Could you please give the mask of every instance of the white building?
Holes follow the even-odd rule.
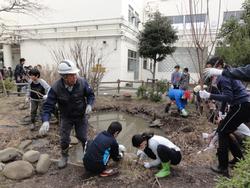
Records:
[[[152,77],[151,73],[147,70],[151,68],[153,64],[149,61],[143,60],[138,57],[138,41],[137,37],[142,26],[141,22],[145,22],[149,18],[151,13],[157,10],[170,18],[178,32],[179,40],[176,44],[177,49],[173,56],[157,64],[156,71],[156,78],[161,79],[169,79],[174,65],[179,64],[183,67],[188,67],[194,79],[197,71],[194,67],[192,61],[192,57],[195,58],[190,31],[190,14],[188,6],[188,0],[109,0],[105,1],[95,0],[78,0],[62,4],[61,0],[54,0],[51,2],[47,0],[48,6],[52,7],[57,9],[38,19],[29,20],[27,16],[21,17],[22,16],[15,17],[16,21],[11,24],[15,26],[10,27],[10,32],[2,38],[2,50],[5,65],[14,67],[18,62],[18,58],[22,57],[26,58],[27,65],[38,65],[36,64],[55,66],[56,62],[53,56],[53,52],[59,49],[67,51],[71,47],[78,41],[82,42],[84,48],[93,47],[96,57],[96,61],[101,62],[106,69],[106,71],[103,81],[116,81],[117,79],[128,80],[145,80]],[[218,20],[219,18],[219,26],[228,15],[238,16],[242,1],[225,0],[221,0],[221,10],[219,11],[219,0],[210,0],[209,9],[209,23],[211,31],[216,31]],[[195,17],[198,21],[198,27],[202,28],[207,20],[207,9],[204,4],[196,13]]]

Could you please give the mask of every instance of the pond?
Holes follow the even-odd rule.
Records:
[[[89,123],[95,130],[95,132],[99,133],[104,130],[107,130],[108,126],[114,121],[119,121],[122,125],[122,132],[118,135],[117,139],[119,144],[123,144],[126,148],[128,153],[129,152],[136,152],[136,148],[133,147],[131,142],[133,134],[140,134],[144,132],[154,132],[155,134],[165,136],[164,132],[160,129],[156,128],[149,128],[149,122],[142,118],[119,112],[107,112],[103,113],[100,113],[92,114],[90,118],[89,119]],[[81,145],[79,144],[70,149],[70,161],[73,162],[81,163],[83,154]]]

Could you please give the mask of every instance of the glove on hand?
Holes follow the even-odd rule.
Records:
[[[206,68],[203,73],[205,77],[205,78],[213,76],[217,76],[221,75],[223,70],[218,69],[214,68]]]
[[[151,167],[149,162],[144,162],[144,167],[148,169]]]
[[[42,135],[46,135],[47,131],[48,133],[49,127],[49,123],[50,122],[47,121],[43,122],[43,123],[39,131],[39,134]]]
[[[204,99],[208,99],[209,98],[211,94],[208,92],[204,90],[203,90],[199,91],[199,93],[200,97]]]
[[[92,106],[91,105],[87,105],[85,113],[88,114],[92,111]]]

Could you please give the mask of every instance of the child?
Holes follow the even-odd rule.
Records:
[[[41,79],[40,76],[40,71],[36,69],[31,69],[29,72],[30,79],[28,83],[29,83],[29,87],[27,96],[26,101],[31,101],[31,125],[30,130],[34,130],[35,128],[35,121],[37,113],[38,109],[41,115],[42,112],[41,112],[43,100],[46,99],[46,94],[47,94],[50,87],[45,80]]]
[[[109,176],[114,174],[114,170],[106,170],[108,161],[110,156],[114,161],[119,161],[122,157],[119,153],[119,146],[116,140],[117,135],[122,131],[122,125],[118,122],[112,122],[108,128],[107,131],[104,131],[98,134],[94,140],[90,143],[88,142],[85,155],[84,154],[83,162],[86,170],[87,170],[94,173],[100,174],[100,176]]]
[[[186,104],[187,106],[187,100],[190,99],[191,94],[190,91],[186,90],[186,91],[179,89],[170,89],[168,93],[167,94],[167,95],[170,99],[171,101],[175,101],[178,108],[178,112],[179,111],[181,112],[181,116],[187,117],[188,116],[188,112],[185,109]],[[168,103],[165,109],[165,111],[167,114],[171,105],[171,103]]]
[[[144,167],[146,168],[150,168],[157,165],[162,164],[162,169],[154,176],[159,177],[159,178],[168,176],[170,173],[170,164],[175,165],[179,164],[181,160],[182,156],[181,155],[180,148],[178,147],[169,140],[168,139],[161,136],[154,135],[153,133],[144,133],[140,135],[134,135],[132,138],[132,142],[133,146],[144,152],[149,158],[154,159],[154,161],[150,162],[144,162]]]

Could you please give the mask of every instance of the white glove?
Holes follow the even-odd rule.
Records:
[[[225,118],[227,114],[226,113],[224,114],[223,115],[221,111],[219,111],[219,116],[220,120],[224,119]]]
[[[203,73],[206,79],[208,77],[221,75],[223,70],[218,69],[214,68],[206,68]]]
[[[124,145],[120,144],[119,145],[119,152],[125,152],[126,151],[126,147]]]
[[[30,99],[31,98],[27,97],[25,99],[25,103],[29,103]]]
[[[48,133],[49,127],[49,123],[50,122],[47,121],[43,122],[43,123],[39,131],[39,134],[42,135],[46,135],[47,131]]]
[[[188,116],[188,112],[184,109],[182,109],[181,112],[181,116],[186,116],[184,117]]]
[[[123,152],[119,152],[120,157],[123,158],[124,155]]]
[[[144,167],[148,169],[151,167],[149,162],[144,162]]]
[[[204,90],[203,90],[199,91],[199,93],[200,97],[204,99],[208,99],[209,98],[211,94],[208,92]]]
[[[87,105],[85,113],[88,114],[92,111],[92,109],[91,105]]]
[[[46,100],[47,99],[47,95],[44,95],[43,98],[43,100]]]

